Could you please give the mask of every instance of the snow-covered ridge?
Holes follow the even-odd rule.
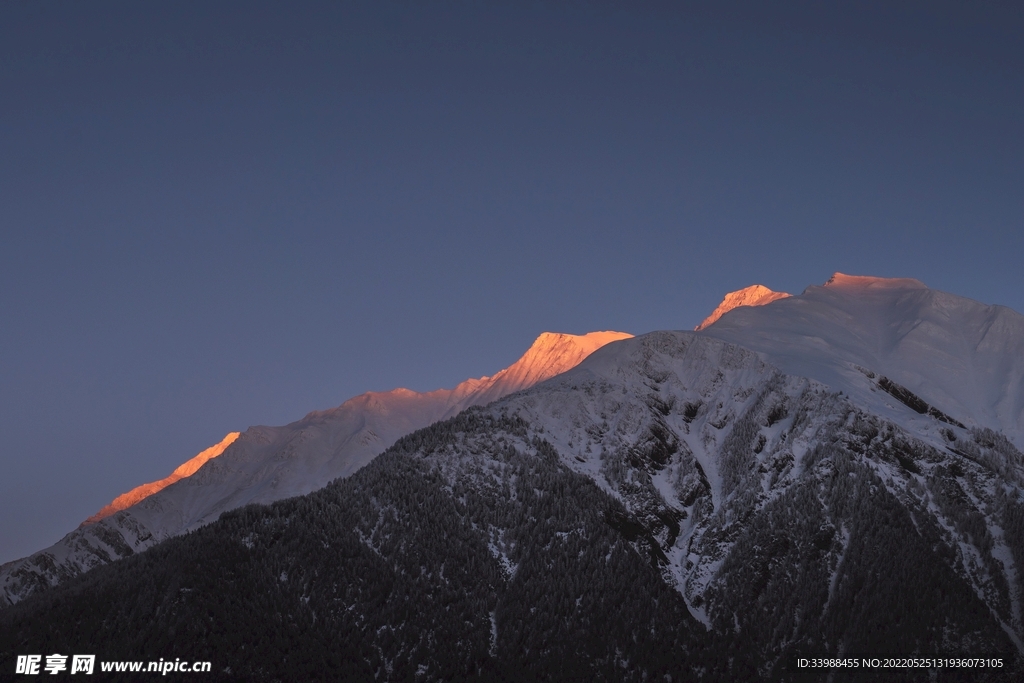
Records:
[[[609,332],[577,336],[543,333],[518,362],[493,376],[467,380],[454,388],[419,393],[405,389],[368,393],[281,427],[251,427],[192,473],[95,523],[74,531],[51,548],[0,568],[0,603],[9,602],[212,521],[227,510],[311,492],[335,478],[349,476],[404,435],[465,410],[509,396],[492,410],[513,410],[555,446],[569,466],[628,499],[634,513],[647,516],[686,598],[702,596],[719,569],[720,553],[702,539],[706,529],[725,528],[709,516],[743,496],[803,476],[803,459],[811,445],[834,442],[828,430],[855,440],[864,435],[838,418],[858,412],[857,423],[895,425],[939,461],[958,450],[1012,448],[987,444],[984,427],[1003,434],[1020,449],[1024,446],[1024,315],[933,290],[916,280],[835,275],[825,284],[791,297],[757,286],[726,296],[716,320],[694,333],[654,333],[615,345],[631,335]],[[936,475],[931,465],[886,465],[879,475],[916,487],[914,468]],[[662,502],[677,499],[690,522],[659,524]],[[1006,594],[1015,611],[1008,617],[1018,632],[1023,589]],[[706,623],[710,613],[693,603],[694,615]],[[638,466],[649,471],[649,479],[629,473]],[[992,538],[1003,537],[993,521]]]
[[[791,296],[790,294],[783,292],[775,292],[760,284],[756,284],[737,291],[728,293],[716,309],[703,321],[694,330],[701,331],[717,321],[726,313],[739,307],[750,306],[763,306],[777,300]]]
[[[855,276],[836,272],[830,278],[823,286],[835,289],[855,289],[863,291],[877,290],[910,289],[927,289],[926,285],[918,280],[911,278],[886,278],[870,276]]]
[[[240,432],[229,432],[222,441],[204,450],[175,469],[171,475],[160,480],[144,484],[116,497],[111,503],[105,506],[98,512],[84,521],[82,526],[93,524],[114,514],[119,511],[129,508],[181,479],[192,475],[209,460],[222,454],[226,448],[238,438]]]
[[[369,392],[353,398],[333,409],[313,412],[296,422],[280,427],[253,426],[240,434],[235,432],[180,466],[167,478],[141,486],[123,494],[53,546],[0,567],[0,606],[13,603],[36,591],[61,582],[92,568],[140,551],[163,540],[216,520],[223,512],[251,503],[267,503],[316,490],[335,478],[349,476],[394,443],[400,437],[473,406],[485,404],[569,370],[601,346],[633,336],[627,333],[604,331],[580,335],[543,333],[516,363],[490,377],[466,380],[453,388],[421,393],[401,388],[386,392]]]
[[[788,374],[812,378],[855,397],[860,404],[882,414],[899,415],[903,421],[912,419],[887,393],[878,389],[878,377],[883,376],[901,385],[947,415],[970,426],[985,427],[1003,432],[1019,448],[1024,448],[1024,317],[1006,307],[990,305],[931,289],[916,280],[851,276],[837,273],[823,286],[810,286],[800,295],[777,300],[769,307],[735,307],[700,333],[750,348]]]
[[[581,335],[545,332],[540,334],[523,356],[510,366],[491,376],[466,380],[452,389],[443,389],[422,393],[403,388],[385,392],[369,392],[353,398],[338,407],[324,411],[315,411],[306,416],[305,420],[328,419],[358,405],[376,412],[391,414],[396,412],[420,413],[431,418],[423,426],[439,419],[450,417],[470,406],[485,404],[509,394],[529,387],[574,367],[596,350],[609,343],[633,337],[626,332],[600,331]]]

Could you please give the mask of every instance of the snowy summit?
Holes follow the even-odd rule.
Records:
[[[760,284],[756,284],[740,290],[728,293],[716,309],[703,321],[694,330],[701,331],[717,321],[726,313],[739,307],[756,306],[762,306],[777,300],[791,296],[790,294],[783,292],[775,292]]]

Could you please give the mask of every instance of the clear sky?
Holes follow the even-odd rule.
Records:
[[[919,278],[931,287],[1024,310],[1024,4],[979,9],[974,3],[642,3],[582,2],[154,3],[93,1],[0,3],[0,562],[49,546],[122,491],[160,477],[228,432],[257,424],[284,424],[368,390],[439,388],[513,363],[540,331],[692,329],[726,293],[753,283],[795,293],[835,272]]]

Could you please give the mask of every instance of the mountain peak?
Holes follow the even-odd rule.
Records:
[[[1024,448],[1024,317],[1008,308],[987,305],[962,297],[931,289],[916,279],[853,276],[837,273],[823,286],[809,286],[803,293],[768,309],[745,308],[725,317],[703,333],[759,353],[786,374],[811,378],[884,411],[887,393],[878,387],[876,376],[882,376],[908,390],[930,406],[964,424],[998,430],[1019,448]]]
[[[628,333],[609,331],[598,331],[580,335],[546,332],[540,334],[523,356],[512,365],[489,378],[490,385],[485,391],[495,395],[488,400],[494,400],[502,396],[528,387],[562,373],[574,367],[593,352],[609,343],[633,337]]]
[[[581,335],[576,335],[564,333],[544,332],[538,336],[519,362],[537,354],[550,354],[553,350],[568,347],[581,349],[589,353],[611,342],[633,337],[628,333],[612,331],[596,331]]]
[[[717,308],[701,323],[694,330],[701,331],[715,322],[726,313],[741,306],[761,306],[792,295],[784,292],[776,292],[760,284],[756,284],[727,294]]]
[[[918,280],[910,278],[885,278],[869,276],[854,276],[837,272],[823,285],[830,288],[882,290],[901,289],[927,289],[926,285]]]

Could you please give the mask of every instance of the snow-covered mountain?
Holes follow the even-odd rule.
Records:
[[[841,652],[845,622],[870,621],[864,596],[855,595],[879,570],[917,578],[884,591],[936,593],[909,610],[930,629],[947,617],[928,603],[947,590],[1009,639],[1018,654],[1024,655],[1024,456],[1021,452],[1024,399],[1024,315],[930,289],[915,280],[854,277],[837,273],[824,285],[758,306],[736,305],[700,333],[656,332],[600,349],[573,370],[485,408],[487,415],[528,425],[524,446],[539,437],[552,445],[565,466],[589,478],[623,502],[644,532],[635,532],[637,548],[657,558],[666,579],[686,598],[691,614],[715,631],[757,632],[776,653],[799,644]],[[454,459],[433,455],[452,482],[466,481],[466,457],[456,450]],[[946,636],[945,647],[982,625],[963,623]],[[815,640],[833,630],[832,643]]]
[[[707,335],[659,331],[599,351],[571,371],[485,409],[495,417],[523,419],[533,434],[553,444],[565,466],[587,476],[621,500],[650,537],[637,543],[660,560],[666,579],[683,594],[693,615],[712,629],[731,629],[736,614],[738,629],[767,628],[757,610],[751,610],[740,586],[746,581],[775,585],[776,595],[814,593],[819,609],[842,596],[843,581],[862,581],[861,568],[842,565],[852,546],[859,554],[877,552],[876,519],[859,516],[867,505],[903,509],[897,535],[916,531],[919,537],[886,540],[914,545],[918,553],[930,542],[953,557],[899,558],[910,564],[939,564],[945,577],[959,577],[984,602],[995,621],[1024,654],[1024,455],[998,432],[956,424],[910,407],[884,391],[849,394],[807,377],[785,373],[755,352]],[[800,615],[811,605],[765,605],[790,627],[813,631],[824,614]],[[821,551],[814,559],[790,557],[793,567],[769,555],[757,576],[742,577],[776,541],[788,555],[820,541]],[[447,468],[453,480],[460,477],[457,466]]]
[[[139,552],[165,539],[194,529],[218,518],[222,512],[252,503],[266,503],[316,490],[335,478],[351,475],[402,436],[476,405],[483,405],[568,370],[603,345],[632,336],[625,333],[606,331],[579,335],[543,333],[517,362],[492,376],[468,380],[453,388],[420,393],[405,389],[362,394],[330,410],[312,412],[299,421],[280,427],[253,426],[241,434],[234,432],[177,468],[169,477],[136,488],[120,496],[51,547],[0,567],[0,605],[13,603],[34,592],[53,586],[92,568]]]
[[[264,638],[268,653],[224,654],[241,676],[272,678],[296,660],[320,665],[325,647],[351,644],[345,656],[366,678],[471,679],[486,670],[529,671],[529,677],[616,680],[696,680],[795,680],[786,663],[801,655],[996,656],[1019,667],[1024,661],[1024,456],[1014,441],[1024,395],[1020,371],[1024,318],[1017,313],[928,289],[916,281],[836,276],[824,285],[759,306],[737,305],[700,332],[654,332],[603,346],[566,372],[403,437],[365,468],[307,496],[238,512],[103,572],[86,590],[59,591],[10,609],[12,631],[55,652],[69,642],[141,642],[135,632],[162,639],[170,630],[218,653],[263,637],[267,618],[290,635]],[[264,468],[301,460],[328,441],[327,411],[273,432],[250,430],[195,474],[167,488],[180,490],[229,461],[237,478],[249,456]],[[1014,680],[1009,668],[970,674],[981,680]],[[943,680],[942,672],[921,670],[906,680]],[[233,574],[229,585],[217,579],[217,567]],[[44,625],[56,621],[69,626],[58,634]]]
[[[990,305],[931,289],[916,280],[851,276],[837,273],[823,286],[810,286],[799,296],[779,299],[766,306],[734,308],[701,333],[759,352],[767,361],[787,374],[814,379],[838,391],[847,392],[868,409],[901,421],[911,429],[922,428],[933,423],[924,413],[907,415],[898,399],[884,388],[891,382],[907,389],[933,408],[970,427],[984,427],[1002,432],[1019,448],[1024,448],[1024,316],[1006,307]]]

